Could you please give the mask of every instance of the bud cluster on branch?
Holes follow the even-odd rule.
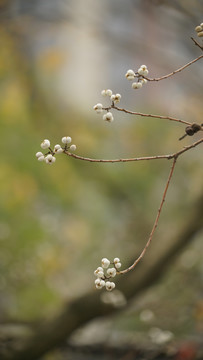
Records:
[[[56,160],[55,154],[60,154],[66,151],[75,151],[76,149],[76,145],[74,144],[69,145],[72,141],[71,137],[67,136],[61,138],[61,140],[64,146],[62,146],[58,144],[55,145],[53,151],[52,148],[50,146],[50,141],[47,139],[43,140],[42,144],[41,142],[41,147],[44,151],[46,149],[50,150],[48,152],[44,154],[41,152],[37,152],[36,155],[38,161],[45,161],[46,164],[53,164]]]
[[[104,286],[108,292],[114,289],[115,287],[115,283],[112,281],[110,281],[112,277],[113,279],[118,273],[119,275],[119,270],[122,264],[121,263],[119,258],[114,258],[113,263],[110,262],[107,258],[103,258],[101,261],[101,266],[97,268],[94,272],[94,274],[97,278],[95,281],[95,285],[97,289],[102,289]],[[108,268],[111,264],[113,267]],[[106,269],[106,274],[105,272]]]
[[[123,270],[119,270],[121,266],[120,258],[114,258],[112,263],[106,258],[102,258],[101,265],[94,272],[95,277],[96,275],[95,285],[98,290],[104,288],[108,291],[115,289],[115,283],[110,280],[119,274],[125,274],[133,269],[143,257],[151,242],[158,224],[163,205],[166,199],[166,196],[178,158],[186,152],[198,146],[203,143],[203,138],[199,139],[187,146],[185,146],[175,153],[162,155],[129,158],[111,159],[99,159],[89,158],[72,153],[76,150],[76,145],[71,144],[72,140],[70,136],[66,136],[61,139],[62,145],[56,144],[53,149],[50,146],[50,141],[46,138],[41,144],[41,148],[48,151],[44,154],[40,151],[36,153],[37,160],[49,164],[53,164],[56,159],[56,155],[61,153],[78,160],[87,161],[93,163],[97,162],[102,163],[135,162],[149,160],[159,160],[163,159],[172,160],[172,164],[168,175],[158,211],[150,234],[146,243],[140,255],[135,260],[131,266]],[[120,108],[116,105],[121,101],[121,94],[117,93],[114,94],[112,90],[108,88],[101,91],[101,95],[108,98],[110,100],[110,104],[106,107],[101,103],[97,103],[93,108],[97,114],[101,114],[106,111],[103,116],[103,120],[110,123],[114,120],[114,116],[110,110],[120,111],[131,115],[149,118],[156,118],[180,123],[186,125],[184,135],[179,138],[180,141],[187,136],[192,136],[198,132],[203,131],[203,124],[196,123],[164,115],[147,114],[135,111],[128,110],[124,108]],[[155,78],[149,78],[148,75],[149,72],[146,65],[141,65],[137,71],[130,69],[126,72],[125,76],[127,80],[132,81],[136,79],[132,84],[132,89],[140,89],[145,84],[149,82],[164,80],[182,71],[196,62],[203,58],[203,54],[188,63],[174,71],[161,77]],[[195,28],[198,37],[203,37],[203,22]],[[196,46],[203,51],[203,48],[195,39],[191,38]]]

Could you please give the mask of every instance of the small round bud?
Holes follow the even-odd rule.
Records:
[[[58,154],[62,153],[63,152],[63,148],[62,150],[61,145],[58,144],[54,146],[54,152]]]
[[[109,264],[110,266],[110,261],[106,258],[104,258],[101,260],[102,268],[108,268]]]
[[[105,121],[112,122],[114,120],[113,116],[111,112],[107,112],[107,113],[103,115],[103,120]]]
[[[195,31],[198,32],[202,31],[202,29],[201,25],[197,25],[199,26],[196,26]]]
[[[56,160],[56,158],[50,154],[48,154],[45,159],[45,160],[47,164],[51,164],[55,162]]]
[[[41,147],[42,149],[46,149],[50,147],[50,141],[47,139],[43,140],[43,142],[41,143]]]
[[[63,144],[67,144],[71,143],[72,139],[72,138],[68,136],[66,137],[62,137],[62,139],[61,140]]]
[[[140,82],[133,82],[132,84],[132,88],[135,89],[140,89],[142,87],[142,83]]]
[[[120,263],[120,259],[117,257],[115,258],[114,259],[114,264],[118,263],[119,261]]]
[[[203,23],[200,24],[200,25],[203,30]]]
[[[141,66],[138,70],[138,74],[143,76],[147,76],[148,74],[148,70],[146,65],[141,65]]]
[[[112,90],[110,89],[105,89],[107,90],[102,90],[102,93],[101,91],[102,96],[111,96],[112,94]]]
[[[74,144],[72,144],[69,149],[71,151],[75,151],[76,149],[76,145]]]
[[[116,269],[114,268],[110,268],[107,270],[107,274],[111,277],[115,277],[116,275]]]
[[[100,279],[96,279],[95,282],[96,288],[99,289],[100,289],[105,286],[105,281]]]
[[[107,292],[108,291],[112,291],[115,287],[115,283],[113,282],[107,281],[105,284]]]
[[[102,267],[98,267],[94,272],[94,275],[100,278],[102,278],[104,276],[104,272]]]
[[[44,161],[45,160],[45,156],[43,155],[38,157],[38,161]]]
[[[143,78],[138,81],[142,83],[142,84],[146,84],[148,82],[147,79]]]
[[[121,263],[119,262],[118,261],[115,265],[115,268],[118,269],[121,267]]]
[[[111,89],[107,89],[106,91],[106,95],[110,97],[112,94],[112,90]]]
[[[135,77],[136,76],[134,71],[130,69],[126,72],[125,77],[129,80],[133,80]]]
[[[203,37],[203,31],[201,31],[197,33],[198,38],[199,37]]]
[[[43,155],[41,156],[40,156],[36,159],[39,161],[44,161],[45,160],[45,156]]]
[[[121,98],[121,95],[120,94],[116,94],[114,100],[115,103],[119,103]]]
[[[103,109],[103,105],[101,103],[99,103],[97,104],[92,108],[99,114],[102,113]]]
[[[43,153],[41,152],[37,152],[36,155],[37,158],[41,157],[42,155],[43,157]]]

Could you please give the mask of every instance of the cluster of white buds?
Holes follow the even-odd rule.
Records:
[[[101,93],[101,95],[105,97],[106,96],[107,96],[111,97],[113,93],[111,89],[105,89],[107,90],[102,90]]]
[[[108,96],[109,96],[112,101],[112,102],[117,103],[119,103],[121,99],[121,95],[119,93],[115,94],[114,95],[111,89],[106,89],[108,90],[103,90],[101,91],[101,95],[105,97]],[[98,105],[97,103],[96,107]],[[95,107],[94,108],[95,110]]]
[[[111,106],[109,107],[104,107],[101,103],[97,103],[93,108],[96,112],[96,113],[100,114],[105,110],[108,112],[103,115],[103,120],[108,122],[112,122],[114,119],[112,112],[109,111],[110,108],[114,106],[115,103],[119,103],[121,99],[121,95],[119,93],[113,94],[112,90],[110,89],[105,89],[101,91],[101,95],[105,97],[107,97],[108,96],[112,102]]]
[[[119,258],[114,258],[113,263],[110,262],[107,258],[103,258],[101,261],[101,266],[97,268],[94,272],[94,274],[97,278],[95,281],[95,285],[97,289],[101,289],[101,288],[105,287],[107,291],[110,291],[114,289],[115,287],[115,283],[109,280],[114,277],[119,273],[120,266],[121,268],[121,263]],[[108,267],[111,265],[112,265],[112,267]]]
[[[118,93],[116,94],[112,94],[111,97],[110,97],[113,103],[119,103],[121,99],[121,95]]]
[[[43,141],[41,144],[41,148],[44,150],[48,149],[48,153],[44,154],[40,151],[36,153],[36,158],[37,156],[38,161],[45,161],[47,165],[48,164],[53,164],[56,160],[55,155],[58,154],[62,153],[67,150],[74,151],[76,150],[76,145],[73,144],[69,146],[69,145],[72,141],[71,137],[67,136],[68,137],[64,137],[61,139],[62,143],[66,146],[62,147],[61,145],[57,144],[55,145],[53,151],[52,148],[50,146],[50,141],[47,139],[43,140]]]
[[[131,69],[128,70],[125,75],[126,78],[131,81],[132,80],[134,80],[134,78],[137,78],[137,82],[133,82],[132,84],[132,88],[134,89],[138,89],[142,87],[143,84],[147,83],[147,79],[144,78],[148,75],[148,70],[146,65],[141,65],[139,69],[135,72]]]
[[[199,37],[203,37],[203,23],[199,24],[201,25],[196,26],[195,31],[197,32],[197,36]]]

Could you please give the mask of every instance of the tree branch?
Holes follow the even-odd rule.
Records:
[[[149,81],[158,81],[169,78],[170,77],[180,72],[189,66],[196,62],[202,58],[203,58],[203,55],[200,55],[200,56],[194,59],[188,63],[174,71],[168,74],[161,77],[156,78],[152,78],[144,77]],[[196,45],[198,44],[198,45],[201,49],[203,48],[192,38],[193,42],[194,41]]]
[[[58,314],[51,319],[42,321],[39,325],[34,327],[32,331],[32,335],[22,341],[21,346],[12,347],[12,342],[8,343],[7,351],[3,352],[0,348],[0,356],[1,360],[36,360],[47,352],[59,346],[79,327],[84,325],[96,317],[102,317],[117,311],[112,305],[102,303],[100,300],[100,292],[94,290],[72,301],[64,306]],[[145,289],[157,282],[169,267],[172,261],[194,238],[197,233],[203,229],[202,217],[203,207],[203,194],[193,205],[190,210],[190,214],[184,226],[174,239],[170,239],[166,244],[165,248],[161,250],[159,244],[154,246],[154,255],[149,257],[146,262],[142,263],[132,272],[126,277],[118,277],[119,287],[124,293],[128,301]]]
[[[192,144],[184,147],[184,148],[177,152],[172,154],[150,156],[144,157],[127,158],[115,159],[97,159],[85,157],[72,153],[67,150],[64,150],[64,153],[69,156],[75,158],[75,159],[89,162],[100,163],[111,163],[128,162],[132,162],[149,160],[153,160],[168,159],[168,160],[173,159],[181,155],[191,149],[197,146],[203,142],[203,138],[200,139]]]

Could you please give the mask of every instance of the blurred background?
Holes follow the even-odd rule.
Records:
[[[187,137],[180,143],[177,139],[185,133],[183,125],[165,120],[141,118],[114,112],[115,121],[109,124],[93,111],[93,106],[99,102],[107,104],[107,100],[101,97],[101,90],[108,88],[122,95],[120,106],[130,110],[178,117],[187,121],[202,122],[202,60],[169,79],[144,85],[141,90],[132,90],[130,82],[125,79],[127,69],[137,70],[141,64],[146,64],[149,70],[149,77],[158,77],[173,71],[201,54],[190,38],[196,34],[194,28],[202,22],[203,0],[175,0],[124,0],[73,0],[0,0],[0,146],[1,150],[0,193],[0,317],[2,323],[9,319],[17,321],[31,321],[53,313],[66,301],[76,297],[94,288],[93,270],[99,265],[102,257],[120,257],[124,266],[141,252],[151,230],[169,171],[170,164],[166,161],[113,164],[90,164],[60,155],[52,167],[36,161],[35,153],[40,150],[40,143],[45,138],[50,139],[52,146],[60,142],[61,136],[71,136],[77,147],[76,154],[97,158],[119,158],[172,153],[195,140]],[[203,269],[200,255],[202,248],[202,232],[198,232],[189,246],[185,247],[160,282],[151,287],[131,303],[126,310],[95,325],[99,332],[101,341],[146,343],[163,344],[173,341],[201,341],[203,326],[203,313],[202,286]],[[155,242],[164,247],[186,222],[193,210],[191,206],[202,194],[202,154],[199,147],[180,158],[154,240],[145,258],[146,263]],[[76,342],[91,343],[91,325],[89,331],[74,336]],[[50,355],[50,359],[60,359],[59,353]]]

